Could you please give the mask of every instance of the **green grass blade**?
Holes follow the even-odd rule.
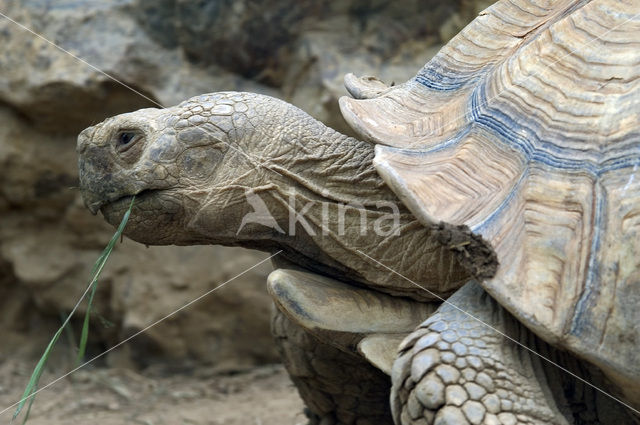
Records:
[[[77,345],[76,340],[77,342],[76,336],[72,327],[71,326],[67,326],[66,328],[65,326],[65,333],[64,331],[67,341],[67,345],[70,347],[77,347]],[[64,323],[66,317],[61,311],[59,314],[61,323]]]
[[[50,354],[57,341],[81,302],[89,291],[91,291],[85,316],[77,359],[81,360],[85,353],[88,336],[89,321],[92,302],[97,286],[97,280],[103,269],[117,241],[121,236],[128,220],[135,200],[135,195],[131,201],[129,208],[125,214],[117,230],[95,263],[92,269],[90,283],[87,289],[79,300],[49,343],[42,356],[36,365],[11,421],[15,420],[23,408],[27,400],[29,400],[29,406],[22,424],[26,423],[31,406],[35,398],[35,394],[38,383]]]
[[[91,290],[86,311],[76,360],[77,364],[81,363],[85,354],[89,328],[92,303],[97,287],[97,280],[103,269],[118,239],[121,237],[130,215],[135,197],[133,197],[129,208],[125,214],[116,232],[111,239],[96,263],[94,266],[94,272],[91,283]]]
[[[47,360],[53,347],[57,341],[68,320],[63,326],[57,331],[45,350],[43,355],[38,362],[24,392],[20,402],[17,407],[12,419],[12,422],[17,417],[28,399],[34,400],[32,394],[35,390]]]
[[[25,425],[28,419],[33,403],[35,399],[35,395],[33,395],[30,399],[21,425]],[[37,385],[34,389],[34,392],[37,391]]]

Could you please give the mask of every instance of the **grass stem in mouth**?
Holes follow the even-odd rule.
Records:
[[[29,415],[37,390],[38,383],[52,350],[60,336],[81,303],[88,293],[90,293],[85,315],[76,359],[76,363],[80,364],[84,356],[86,349],[91,311],[92,304],[97,287],[98,279],[118,239],[121,238],[130,215],[135,199],[133,195],[128,209],[125,213],[116,231],[103,251],[94,264],[90,275],[91,277],[88,286],[61,326],[54,335],[45,350],[42,356],[36,365],[14,414],[12,418],[12,422],[15,420],[22,410],[28,399],[29,403],[22,422],[23,425],[27,422]]]

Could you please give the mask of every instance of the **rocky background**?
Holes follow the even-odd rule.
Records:
[[[402,82],[414,75],[429,57],[490,2],[467,0],[354,0],[336,1],[292,0],[26,0],[20,1],[0,0],[0,12],[35,32],[28,31],[0,15],[0,362],[15,355],[30,358],[38,354],[84,290],[91,266],[115,230],[83,207],[77,188],[75,144],[78,131],[109,116],[155,104],[170,105],[197,94],[223,90],[255,91],[288,100],[338,130],[348,131],[338,112],[337,98],[345,93],[341,78],[348,72],[378,76],[386,82]],[[151,367],[182,370],[206,364],[218,371],[230,371],[278,361],[268,330],[270,301],[263,286],[271,265],[265,264],[250,271],[101,359],[101,364],[139,368]],[[89,356],[98,354],[266,257],[263,253],[217,247],[146,247],[126,240],[116,248],[100,282],[90,338]],[[77,321],[75,335],[67,333],[59,346],[70,358],[81,322]]]

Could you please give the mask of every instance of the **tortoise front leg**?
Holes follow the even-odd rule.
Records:
[[[496,302],[475,281],[467,284],[449,299],[459,310],[446,302],[411,335],[400,346],[400,354],[394,364],[392,374],[392,410],[396,424],[409,425],[435,424],[439,425],[492,424],[502,425],[523,424],[569,424],[560,410],[566,409],[561,383],[550,381],[543,368],[554,368],[530,352],[484,324],[480,321],[526,345],[536,338]]]
[[[272,322],[272,331],[286,367],[308,408],[311,424],[328,425],[391,425],[392,421],[389,403],[391,383],[389,375],[398,345],[421,322],[436,310],[438,305],[392,296],[298,269],[279,269],[271,273],[268,279],[268,289],[277,307]],[[278,266],[291,266],[279,261]]]
[[[389,392],[391,384],[388,376],[370,364],[361,356],[340,350],[322,341],[286,317],[278,308],[274,308],[272,319],[272,333],[284,364],[301,397],[307,406],[306,413],[309,419],[309,425],[391,425],[392,421],[389,406]]]

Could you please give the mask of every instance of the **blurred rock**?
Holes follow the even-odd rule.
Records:
[[[343,74],[376,75],[388,83],[400,83],[411,77],[440,46],[478,12],[480,1],[401,0],[349,1],[235,0],[118,0],[107,2],[92,0],[27,0],[20,2],[0,0],[0,11],[46,39],[0,17],[0,311],[0,331],[50,333],[82,294],[92,265],[114,230],[100,218],[89,215],[77,192],[75,137],[80,130],[111,115],[144,107],[170,105],[200,93],[224,90],[256,91],[286,99],[339,130],[349,132],[337,109],[337,98],[347,93],[342,86]],[[266,257],[263,253],[217,247],[145,247],[127,240],[118,245],[100,280],[91,335],[93,355],[142,330]],[[179,365],[207,362],[220,369],[229,370],[277,360],[268,329],[270,300],[263,285],[271,266],[261,265],[158,324],[110,354],[109,363],[145,367],[163,362]],[[55,326],[39,326],[44,320]],[[0,355],[11,348],[3,346]]]
[[[72,187],[76,185],[75,155],[71,141],[64,137],[53,137],[33,130],[5,108],[0,113],[0,171],[0,199],[4,200],[0,223],[0,293],[7,302],[0,319],[11,325],[34,303],[38,310],[60,324],[60,314],[71,310],[86,286],[91,267],[114,230],[100,218],[89,215]],[[97,295],[92,342],[101,341],[96,347],[106,348],[135,333],[253,265],[266,256],[240,249],[225,249],[218,247],[146,247],[130,241],[116,247],[101,279]],[[234,369],[277,360],[271,345],[268,323],[270,300],[263,286],[271,266],[267,263],[251,271],[197,303],[151,329],[130,346],[131,362],[142,367],[159,358],[216,362],[221,368]],[[109,329],[102,327],[99,316],[116,325]]]
[[[34,124],[45,131],[75,135],[89,124],[121,112],[162,105],[171,105],[202,92],[234,89],[276,94],[268,89],[213,66],[198,69],[185,59],[182,50],[166,50],[151,39],[131,14],[132,2],[62,1],[28,1],[21,3],[9,2],[5,13],[36,33],[55,43],[58,47],[8,21],[0,21],[0,49],[3,58],[0,62],[0,99],[14,107]]]

